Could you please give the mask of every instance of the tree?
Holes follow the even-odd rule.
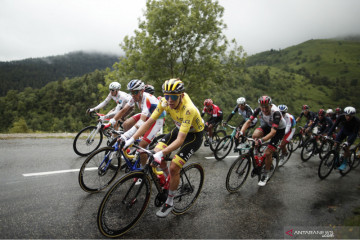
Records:
[[[210,85],[202,83],[220,83],[225,81],[224,77],[221,73],[225,73],[224,63],[229,60],[226,51],[228,45],[228,41],[222,31],[226,26],[221,19],[225,9],[217,3],[219,1],[203,0],[148,0],[146,4],[147,9],[144,14],[145,19],[139,22],[139,30],[135,30],[135,36],[132,37],[126,36],[121,46],[127,56],[114,65],[115,71],[109,73],[107,77],[113,80],[128,81],[133,78],[139,78],[148,83],[154,84],[156,89],[161,89],[162,82],[166,79],[178,77],[184,81],[188,92],[194,92],[198,93],[209,89]],[[242,53],[242,47],[240,53]]]

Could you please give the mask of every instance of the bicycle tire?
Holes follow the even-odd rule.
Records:
[[[288,153],[288,154],[282,163],[281,165],[279,160],[279,167],[284,166],[290,158],[292,154],[293,150],[293,144],[290,140],[290,142],[286,144],[287,149]],[[280,148],[278,151],[279,159],[282,154],[282,150]]]
[[[226,132],[223,130],[219,130],[213,133],[212,141],[213,142],[209,143],[210,150],[214,152],[218,143],[220,142],[220,140],[226,136]]]
[[[336,151],[334,150],[332,150],[326,154],[320,162],[318,170],[318,175],[321,180],[322,180],[329,176],[329,175],[334,168],[335,157],[337,156]]]
[[[151,182],[148,175],[142,172],[131,172],[119,179],[109,190],[104,197],[100,205],[97,216],[97,224],[100,232],[106,237],[115,238],[119,237],[129,231],[142,217],[149,203],[151,194]],[[138,179],[142,179],[141,184],[136,184]]]
[[[319,155],[320,159],[324,159],[323,158],[328,152],[332,150],[333,145],[331,141],[327,140],[323,140],[320,145],[319,149],[320,151],[319,150]]]
[[[247,154],[242,154],[237,158],[231,166],[227,174],[226,181],[225,185],[228,192],[233,193],[237,191],[245,182],[249,174],[249,173],[251,166],[251,160],[249,155]]]
[[[78,179],[79,184],[82,189],[86,192],[91,193],[95,193],[100,191],[106,188],[110,185],[117,175],[120,169],[121,163],[121,155],[117,152],[115,152],[113,147],[105,147],[97,150],[87,157],[81,167],[79,172]],[[108,156],[112,159],[108,168],[104,168],[108,160],[104,162],[104,156]],[[100,168],[100,163],[103,163],[102,167]]]
[[[347,166],[345,170],[341,170],[339,171],[342,176],[344,176],[348,174],[353,168],[352,167],[354,162],[354,158],[352,153],[353,151],[350,154],[350,156],[347,161]]]
[[[358,144],[353,150],[354,158],[353,165],[352,163],[352,168],[354,169],[359,166],[360,162],[360,144]]]
[[[178,186],[177,192],[174,198],[174,207],[172,211],[173,214],[178,215],[184,214],[186,212],[192,207],[198,198],[203,186],[204,180],[204,171],[202,167],[199,163],[193,163],[181,169],[180,176],[180,182]]]
[[[300,146],[302,142],[302,135],[299,133],[298,133],[294,135],[292,139],[293,145],[294,146],[293,151],[296,151]]]
[[[217,145],[214,152],[214,156],[216,160],[221,160],[225,158],[230,152],[233,147],[234,142],[230,135],[228,135],[221,139]]]
[[[311,139],[307,141],[306,141],[303,146],[301,152],[301,157],[302,161],[306,162],[307,161],[313,156],[316,146],[316,141],[315,139]]]
[[[96,137],[95,135],[95,139],[99,139],[98,141],[88,142],[88,138],[92,132],[96,130],[98,128],[95,126],[88,126],[83,129],[79,131],[79,132],[75,137],[73,143],[73,149],[76,154],[80,156],[87,156],[99,148],[102,142],[103,138],[103,134],[100,130],[97,135]]]
[[[279,156],[277,151],[275,151],[274,153],[273,151],[272,158],[271,170],[268,181],[266,182],[269,182],[273,176],[278,167],[279,163]],[[266,165],[266,161],[264,161],[264,163],[261,168],[260,172],[263,173],[265,170]],[[262,176],[262,174],[259,174],[258,177],[258,181],[260,181]]]

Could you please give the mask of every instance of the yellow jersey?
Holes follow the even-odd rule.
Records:
[[[151,118],[155,120],[159,118],[164,110],[169,114],[174,121],[177,128],[179,128],[179,131],[184,133],[193,132],[199,132],[203,131],[204,127],[204,123],[199,111],[190,98],[185,92],[181,102],[177,109],[172,109],[167,105],[167,100],[163,97],[160,101],[153,113],[152,112]]]

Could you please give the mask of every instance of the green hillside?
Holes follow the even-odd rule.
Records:
[[[296,116],[301,112],[301,106],[305,104],[309,105],[312,111],[316,112],[321,108],[331,108],[353,106],[360,112],[360,105],[357,100],[360,87],[359,79],[360,49],[360,42],[356,41],[334,40],[312,40],[278,51],[272,50],[254,55],[247,58],[245,67],[233,65],[232,68],[241,68],[241,71],[224,71],[221,76],[226,80],[219,84],[215,78],[219,76],[210,71],[205,84],[201,85],[202,91],[193,87],[186,90],[200,110],[204,100],[211,97],[223,110],[226,119],[235,105],[237,97],[244,96],[254,109],[257,105],[257,99],[262,95],[270,95],[276,105],[285,104],[289,106],[289,112]],[[5,97],[0,97],[0,132],[30,131],[75,132],[94,121],[83,114],[88,107],[94,106],[105,98],[108,93],[107,86],[111,80],[112,73],[109,69],[105,71],[97,71],[78,77],[52,82],[40,89],[26,88],[24,92],[9,91]],[[124,75],[118,81],[123,85],[123,91],[130,77]],[[142,79],[156,86],[161,86],[163,80],[159,81]],[[234,117],[232,121],[236,122],[240,121],[241,117]],[[108,108],[101,111],[106,112],[114,105],[113,101]],[[161,90],[157,88],[155,93],[160,94]]]

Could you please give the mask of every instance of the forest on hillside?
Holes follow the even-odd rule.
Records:
[[[9,90],[16,90],[23,91],[26,87],[37,88],[43,87],[48,83],[53,81],[62,80],[66,78],[71,78],[79,76],[95,71],[96,69],[103,70],[108,67],[111,68],[114,63],[119,60],[119,56],[96,53],[86,53],[80,51],[58,56],[52,56],[41,58],[32,58],[16,61],[4,62],[0,62],[0,96],[5,96]]]

